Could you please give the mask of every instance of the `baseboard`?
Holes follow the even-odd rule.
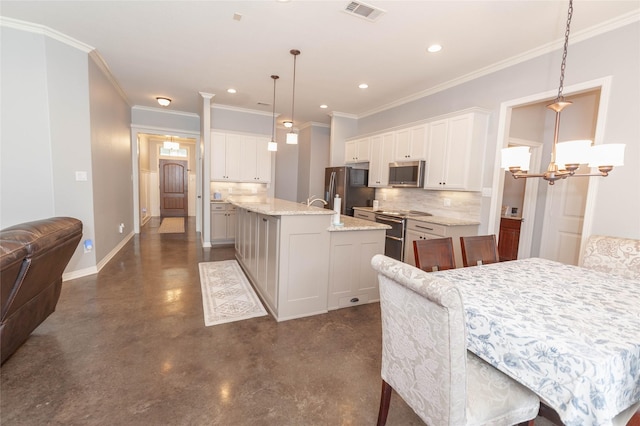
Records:
[[[66,281],[79,278],[86,276],[95,274],[99,272],[124,246],[135,234],[134,232],[131,232],[117,245],[95,266],[90,267],[64,273],[63,272],[62,278],[63,282]]]

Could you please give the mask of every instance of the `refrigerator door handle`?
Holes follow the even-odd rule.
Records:
[[[334,170],[331,174],[329,185],[328,199],[324,200],[326,201],[332,205],[332,201],[335,196],[335,183],[336,173]]]

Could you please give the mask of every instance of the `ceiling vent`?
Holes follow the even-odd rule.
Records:
[[[361,2],[352,1],[348,4],[344,10],[344,12],[360,17],[373,22],[377,20],[385,11],[383,10]]]

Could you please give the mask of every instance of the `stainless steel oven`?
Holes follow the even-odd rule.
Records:
[[[406,224],[407,217],[416,216],[429,216],[432,214],[426,212],[414,211],[393,210],[393,211],[386,210],[384,211],[376,212],[376,222],[382,223],[390,226],[391,228],[386,230],[385,247],[385,255],[398,260],[403,261],[404,259],[404,251]]]
[[[387,229],[385,241],[385,255],[401,261],[403,260],[404,250],[404,240],[406,219],[403,217],[387,215],[380,213],[376,215],[376,222],[382,223],[391,226],[391,229]]]

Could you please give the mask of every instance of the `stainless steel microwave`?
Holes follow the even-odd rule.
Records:
[[[423,161],[405,161],[401,162],[395,162],[389,163],[389,185],[393,187],[418,188],[422,188],[424,184],[425,162]]]

